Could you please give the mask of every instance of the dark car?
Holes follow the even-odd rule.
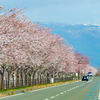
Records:
[[[88,81],[88,76],[82,76],[82,81]]]

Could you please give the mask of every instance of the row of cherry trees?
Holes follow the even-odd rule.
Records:
[[[44,26],[40,26],[36,23],[33,23],[26,18],[22,13],[23,10],[19,10],[18,8],[13,8],[9,10],[1,10],[0,19],[0,65],[5,64],[7,69],[9,65],[12,65],[12,63],[17,64],[20,66],[20,64],[32,66],[35,69],[44,69],[42,70],[48,69],[54,71],[65,71],[66,73],[71,72],[78,72],[78,71],[83,69],[84,68],[86,74],[88,71],[92,71],[94,75],[96,73],[96,69],[93,67],[89,66],[89,58],[85,55],[84,55],[79,52],[74,52],[72,47],[67,43],[65,45],[64,40],[59,35],[55,34],[51,35],[50,33],[51,29],[47,28],[42,27]]]
[[[6,64],[4,64],[2,65],[3,73],[1,73],[2,78],[0,86],[0,89],[5,90],[5,89],[9,89],[18,87],[29,86],[41,84],[46,84],[51,82],[51,79],[53,79],[52,82],[66,81],[71,80],[72,80],[71,74],[73,74],[74,77],[75,75],[75,73],[67,73],[63,71],[58,72],[54,71],[53,71],[46,69],[43,70],[43,68],[41,69],[36,69],[28,65],[23,65],[19,64],[21,65],[19,66],[16,64],[9,65],[7,69]],[[24,68],[22,67],[24,66]]]

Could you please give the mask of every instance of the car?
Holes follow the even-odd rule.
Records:
[[[93,76],[92,73],[93,72],[88,72],[88,76]]]
[[[88,76],[86,75],[84,76],[82,76],[82,81],[88,81]]]

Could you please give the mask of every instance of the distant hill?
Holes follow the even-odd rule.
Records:
[[[79,51],[80,53],[85,54],[90,58],[90,65],[93,66],[94,66],[95,63],[96,67],[99,65],[100,65],[100,25],[94,24],[89,25],[85,24],[75,24],[77,25],[72,24],[56,23],[42,23],[43,26],[46,27],[50,28],[51,26],[51,34],[57,33],[58,35],[62,35],[62,36],[60,37],[64,38],[69,45],[73,46],[73,47],[75,51]],[[63,35],[62,34],[65,34]]]

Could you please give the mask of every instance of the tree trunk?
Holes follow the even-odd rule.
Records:
[[[60,80],[61,76],[60,78],[60,72],[59,75],[59,83],[61,79]]]
[[[63,74],[63,81],[65,81],[65,74]]]
[[[48,71],[46,74],[46,83],[48,83]]]
[[[39,83],[40,85],[40,79],[41,75],[39,71],[38,75]]]
[[[18,87],[22,86],[21,85],[21,77],[19,72],[18,77]]]
[[[30,84],[32,87],[33,83],[33,72],[30,76]]]
[[[55,82],[55,72],[53,70],[53,82]]]
[[[28,86],[28,78],[27,74],[25,74],[25,78],[26,82],[25,80],[26,86]]]
[[[33,78],[34,84],[34,85],[38,84],[38,80],[37,73],[35,70]]]
[[[11,78],[12,80],[11,75],[13,73],[10,72],[8,72],[8,86],[9,90],[12,86],[11,85],[12,81]]]
[[[16,85],[16,75],[14,70],[13,77],[13,86],[15,89]]]
[[[3,65],[3,70],[2,83],[2,89],[5,90],[6,88],[6,65]]]
[[[21,72],[22,82],[22,86],[25,86],[25,75],[23,71]]]

